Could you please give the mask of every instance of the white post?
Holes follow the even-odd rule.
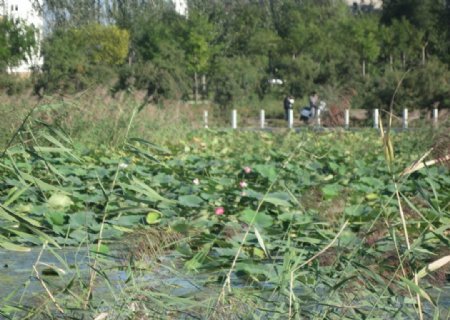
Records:
[[[378,129],[379,127],[379,111],[378,109],[374,109],[373,116],[373,128]]]
[[[406,107],[403,111],[403,129],[408,129],[408,110]]]
[[[204,128],[208,128],[208,111],[205,110],[204,113]]]
[[[293,128],[293,122],[294,118],[293,113],[293,109],[289,109],[288,116],[288,128],[291,129]]]
[[[232,111],[232,129],[237,129],[237,111],[238,110],[234,109]]]
[[[260,128],[263,129],[265,128],[265,112],[266,111],[262,110],[260,112]]]
[[[349,120],[350,118],[349,109],[345,109],[344,119],[344,123],[345,129],[349,129]]]
[[[439,112],[437,108],[433,109],[433,123],[436,127],[438,124],[438,119],[439,115],[438,117]]]
[[[319,109],[317,109],[317,126],[319,126],[320,128],[321,124],[321,110]]]

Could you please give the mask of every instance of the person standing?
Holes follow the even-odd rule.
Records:
[[[314,91],[310,94],[309,99],[309,105],[311,112],[311,118],[314,118],[317,114],[318,107],[319,101],[319,97],[316,91]]]
[[[294,99],[291,95],[287,95],[289,96],[286,96],[283,103],[284,107],[285,115],[285,120],[288,121],[289,119],[289,111],[293,109]]]

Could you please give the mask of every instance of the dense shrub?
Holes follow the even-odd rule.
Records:
[[[0,92],[3,93],[3,92],[9,95],[15,95],[23,93],[26,90],[31,88],[32,86],[32,79],[28,78],[23,78],[8,74],[4,73],[5,74],[0,74]]]
[[[241,57],[231,58],[220,58],[214,61],[210,79],[210,88],[214,101],[222,107],[226,107],[234,105],[244,106],[249,101],[257,95],[262,89],[261,84],[266,79],[265,66],[267,62],[263,56],[258,56],[250,58]]]
[[[355,107],[375,108],[388,109],[395,93],[393,108],[398,114],[403,108],[416,109],[430,109],[434,106],[440,105],[445,107],[450,105],[449,92],[450,94],[450,72],[447,65],[435,59],[431,59],[424,65],[419,65],[411,68],[406,71],[402,70],[386,70],[383,74],[369,78],[355,86],[357,93],[354,101]],[[397,93],[395,92],[398,85]]]
[[[62,29],[54,31],[52,35],[46,39],[43,45],[43,54],[45,58],[41,76],[37,84],[37,91],[43,89],[51,91],[60,90],[71,92],[82,90],[91,85],[99,85],[111,82],[111,78],[115,79],[113,69],[114,67],[123,63],[128,54],[129,35],[127,31],[121,30],[114,26],[102,26],[95,24],[80,28]]]

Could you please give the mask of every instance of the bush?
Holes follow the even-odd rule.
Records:
[[[56,31],[44,42],[43,47],[44,64],[42,68],[42,75],[40,76],[36,86],[36,91],[39,92],[43,89],[49,91],[77,92],[86,88],[92,84],[98,85],[105,84],[115,78],[114,68],[124,62],[128,54],[128,48],[129,36],[127,31],[121,30],[114,26],[102,26],[94,24],[86,26],[80,29],[61,29]]]
[[[417,66],[408,72],[395,70],[391,71],[389,70],[379,76],[369,77],[366,81],[361,83],[356,89],[358,93],[354,101],[354,107],[361,108],[377,108],[388,109],[391,103],[394,93],[402,78],[404,78],[396,94],[394,101],[394,111],[400,113],[404,108],[413,109],[421,109],[432,108],[435,104],[444,107],[450,107],[450,100],[449,96],[450,92],[450,73],[447,65],[435,59],[430,59],[425,66]]]
[[[215,102],[224,108],[237,104],[246,104],[250,100],[254,99],[257,93],[262,91],[262,83],[267,82],[267,78],[265,72],[265,68],[267,64],[265,57],[261,56],[255,56],[253,57],[235,57],[231,58],[225,57],[218,58],[213,64],[213,69],[210,78],[210,88]]]
[[[161,98],[178,100],[188,96],[190,86],[189,85],[190,80],[184,72],[184,70],[174,65],[164,67],[149,61],[141,63],[137,63],[132,65],[125,65],[120,68],[117,82],[113,90],[115,92],[122,90],[146,90],[148,98],[155,102],[159,101]]]
[[[0,75],[0,91],[5,92],[9,95],[15,95],[23,93],[26,89],[28,89],[32,87],[32,80],[29,78],[22,78],[18,76],[4,73],[3,73],[1,74]]]

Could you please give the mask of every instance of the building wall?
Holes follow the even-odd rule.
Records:
[[[185,16],[187,16],[188,12],[187,0],[172,0],[173,3],[175,7],[175,11],[179,14]]]
[[[368,5],[372,5],[375,9],[378,9],[382,7],[383,0],[344,0],[346,1],[348,5],[352,5],[355,3],[360,6]]]
[[[15,19],[19,19],[24,20],[26,24],[34,26],[38,31],[36,35],[38,44],[42,38],[43,30],[43,18],[39,14],[33,7],[33,0],[4,0],[0,2],[3,15],[8,16]],[[43,61],[40,55],[39,44],[38,48],[34,55],[31,57],[30,61],[24,62],[20,65],[9,70],[10,73],[26,73],[30,72],[32,67],[41,66]]]

